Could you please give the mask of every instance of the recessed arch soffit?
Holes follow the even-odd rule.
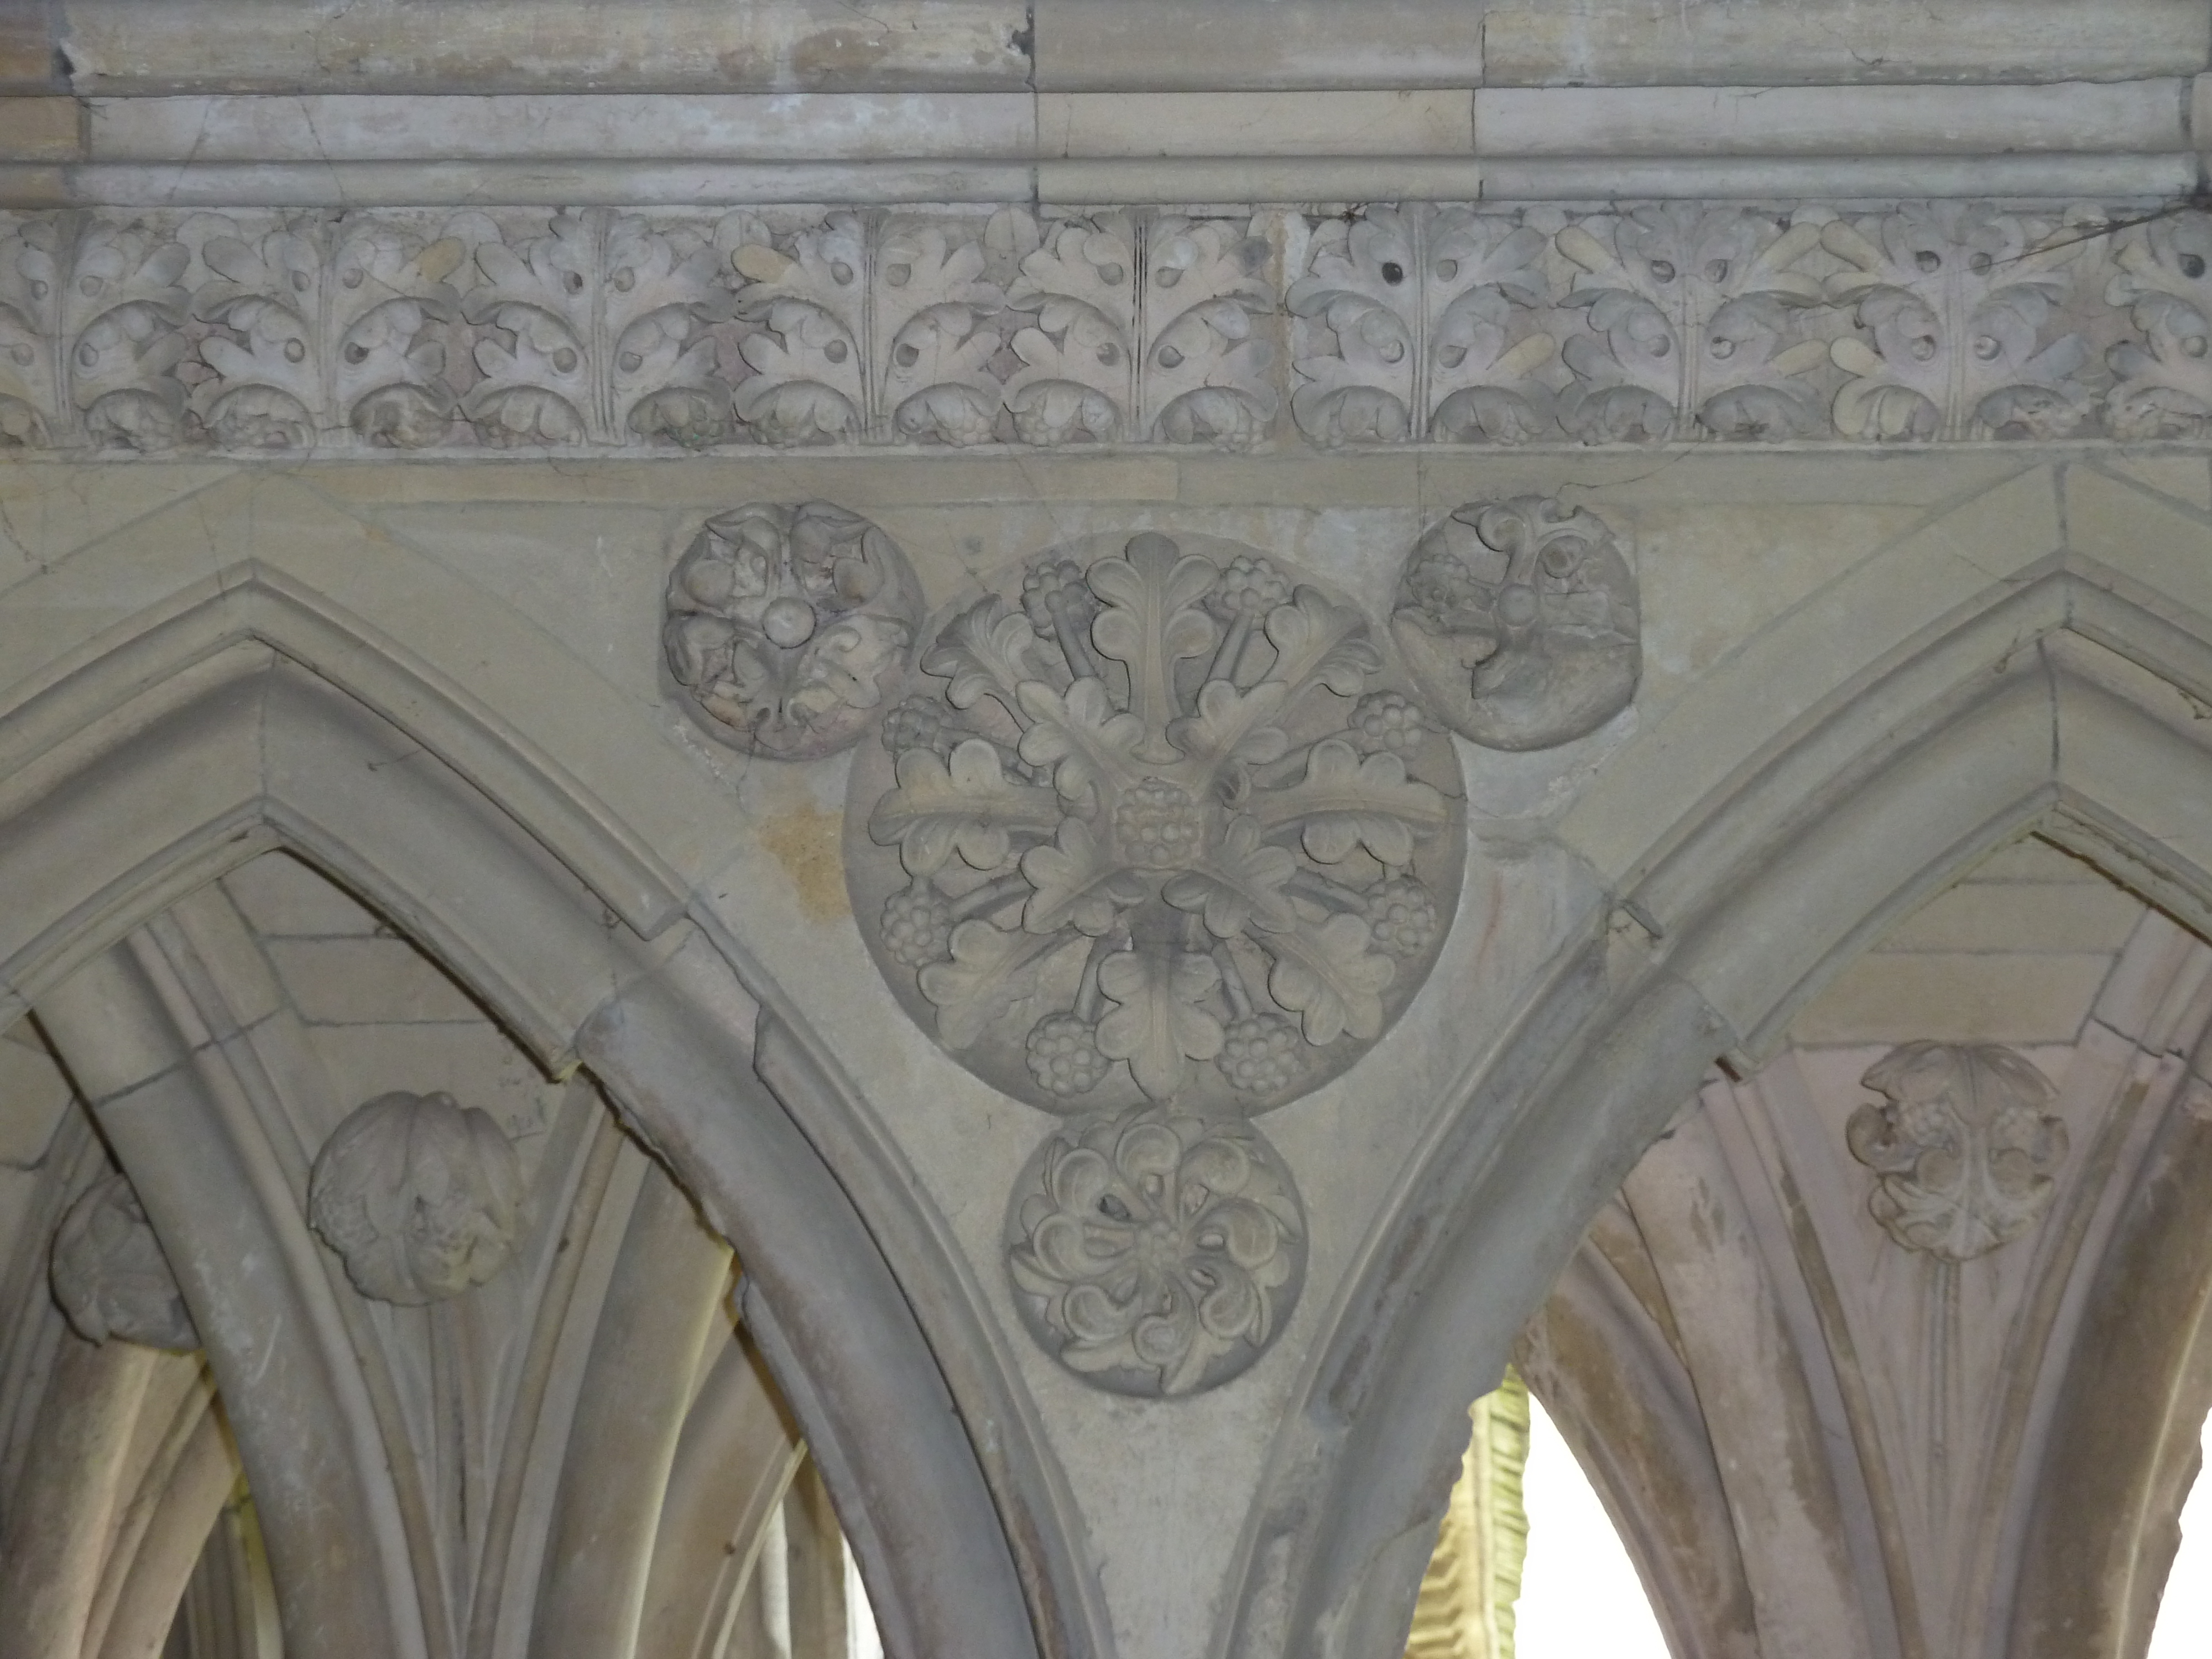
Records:
[[[2178,1195],[2202,1157],[2209,953],[2203,941],[2089,866],[2033,837],[2011,843],[1893,927],[1794,1018],[1786,1044],[1753,1075],[1711,1078],[1601,1212],[1520,1348],[1522,1370],[1573,1421],[1685,1649],[1723,1653],[1784,1644],[1811,1626],[1850,1629],[1858,1651],[2047,1652],[2055,1639],[2124,1652],[2143,1638],[2180,1495],[2171,1473],[2195,1436],[2205,1401],[2198,1219]],[[1748,1442],[1803,1448],[1778,1458],[1744,1455]],[[2113,1408],[2131,1388],[2146,1409]]]

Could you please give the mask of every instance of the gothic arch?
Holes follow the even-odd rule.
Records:
[[[866,1200],[902,1190],[865,1127],[825,1124],[842,1100],[830,1086],[787,1107],[757,1075],[746,1033],[763,1001],[787,1032],[804,1030],[735,941],[686,915],[684,887],[643,837],[507,718],[391,640],[295,565],[340,572],[363,527],[332,511],[295,558],[249,547],[211,572],[102,568],[97,549],[36,580],[56,623],[46,665],[15,683],[1,718],[0,978],[16,1009],[38,1004],[178,901],[262,850],[287,846],[377,904],[483,1000],[550,1068],[588,1063],[629,1121],[672,1166],[746,1265],[748,1320],[783,1381],[842,1511],[896,1650],[1002,1656],[1101,1649],[1058,1522],[1055,1480],[975,1327],[967,1291],[916,1213],[862,1213]],[[520,625],[472,591],[453,598],[453,635]],[[994,1432],[971,1443],[954,1396]],[[139,1054],[142,1077],[174,1064],[174,1054]],[[408,556],[386,543],[374,551],[387,568]]]
[[[2035,827],[2203,932],[2212,921],[2212,750],[2197,722],[2212,681],[2212,526],[2203,515],[2079,466],[2021,475],[1944,512],[1766,629],[1609,762],[1560,830],[1594,877],[1585,939],[1530,996],[1510,1035],[1474,1065],[1364,1247],[1279,1437],[1245,1544],[1247,1569],[1223,1644],[1239,1656],[1284,1652],[1335,1659],[1388,1650],[1401,1637],[1465,1430],[1464,1405],[1499,1375],[1513,1332],[1533,1312],[1592,1216],[1717,1060],[1747,1069],[1777,1043],[1791,1014],[1875,934],[1992,847]]]

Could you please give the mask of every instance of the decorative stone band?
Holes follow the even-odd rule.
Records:
[[[1193,447],[1944,442],[2014,440],[2204,441],[2212,435],[2212,216],[2136,201],[2023,210],[1947,199],[1870,206],[1672,201],[1637,205],[1372,205],[1340,215],[960,207],[937,210],[89,211],[0,215],[0,447],[82,453],[318,453],[556,449],[580,453],[799,446],[937,448],[1133,444]]]

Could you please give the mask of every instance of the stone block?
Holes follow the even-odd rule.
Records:
[[[65,162],[79,160],[83,154],[80,104],[72,97],[0,96],[0,160],[10,162]]]
[[[358,1025],[479,1021],[484,1015],[461,988],[409,941],[397,937],[317,939],[283,939],[269,940],[266,948],[280,979],[301,1017],[311,1024]]]
[[[1883,937],[1877,952],[2021,952],[2055,954],[2118,951],[2145,908],[2141,900],[2111,883],[2074,882],[2058,884],[1971,880],[1935,897]]]
[[[2112,964],[2110,953],[2014,956],[1934,951],[1898,955],[1871,953],[1846,966],[1796,1017],[1790,1028],[1791,1041],[1803,1044],[1899,1042],[1923,1039],[2025,1043],[2071,1042],[2076,1036]]]
[[[0,15],[0,94],[22,94],[67,90],[46,6],[33,0],[31,3],[14,5]]]
[[[381,919],[307,865],[286,854],[270,854],[252,860],[224,877],[222,885],[238,908],[257,932],[266,937],[371,937],[388,930]]]
[[[771,0],[735,8],[720,0],[608,5],[585,0],[517,0],[491,7],[465,0],[359,0],[354,4],[288,7],[277,20],[264,0],[199,0],[191,4],[149,5],[142,0],[55,0],[64,19],[76,87],[81,93],[422,91],[676,91],[948,89],[1024,89],[1030,60],[1018,41],[1028,22],[1021,0],[880,0],[860,9],[832,0]]]
[[[1340,156],[1211,159],[1201,157],[1045,160],[1036,167],[1037,199],[1047,204],[1065,206],[1259,203],[1328,205],[1364,201],[1469,200],[1482,195],[1479,170],[1472,156]]]
[[[2201,72],[2212,46],[2212,10],[2189,0],[1832,0],[1820,8],[1816,24],[1803,7],[1789,0],[1686,6],[1665,0],[1509,0],[1486,13],[1484,24],[1485,80],[1493,85],[1771,84],[1775,83],[2109,79]]]
[[[1184,0],[1037,0],[1033,8],[1037,87],[1046,90],[1204,89],[1341,87],[1371,88],[1473,86],[1482,77],[1480,11],[1467,0],[1360,0],[1358,4],[1285,4],[1277,0],[1209,0],[1199,6]]]
[[[70,1085],[29,1024],[21,1022],[0,1039],[0,1170],[32,1168],[43,1158],[73,1093]]]
[[[1040,93],[1036,104],[1039,149],[1046,155],[1079,157],[1465,155],[1474,147],[1472,94],[1465,90],[1398,90],[1395,91]]]
[[[1026,155],[1033,139],[1032,100],[1027,94],[819,94],[777,96],[757,94],[652,96],[635,94],[210,96],[104,98],[89,100],[90,155],[101,162],[245,162],[661,158],[748,161]],[[0,102],[0,139],[5,139],[9,105]],[[72,100],[25,101],[76,106]]]
[[[2181,82],[2162,78],[2118,83],[2069,82],[2042,86],[1913,86],[1482,88],[1474,94],[1475,149],[1482,155],[1863,155],[1874,150],[1908,155],[1991,154],[2021,151],[2152,152],[2185,149]]]

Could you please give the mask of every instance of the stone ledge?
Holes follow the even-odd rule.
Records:
[[[33,452],[256,454],[905,451],[1384,449],[1923,445],[2212,441],[2212,215],[2107,198],[2102,208],[1939,202],[1379,204],[1327,216],[1288,210],[754,208],[125,211],[0,216],[0,441]]]

